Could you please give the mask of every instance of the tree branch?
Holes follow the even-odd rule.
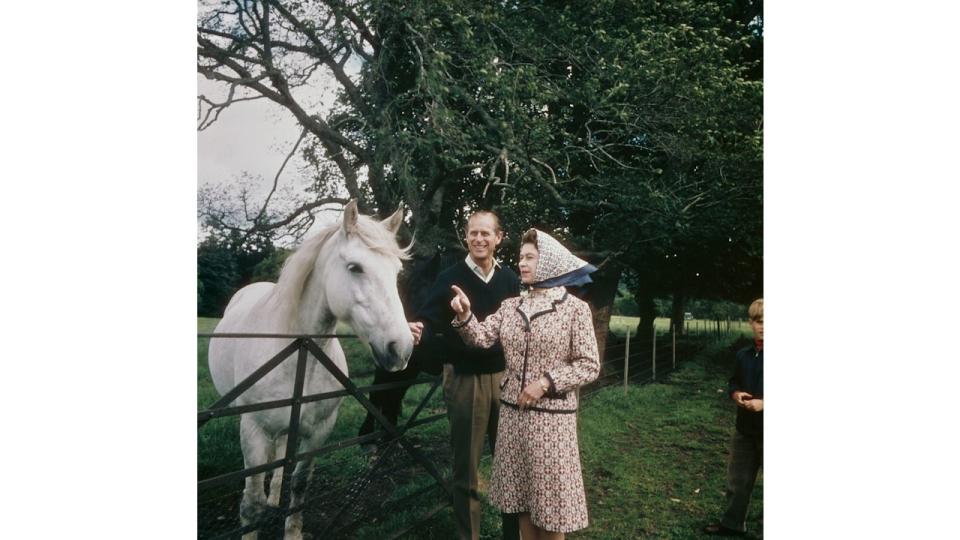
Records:
[[[285,167],[294,154],[307,133],[307,129],[303,129],[295,144],[282,163],[275,176],[272,187],[270,191],[265,199],[260,211],[255,219],[255,223],[261,221],[265,215],[269,203],[277,188],[280,176]]]

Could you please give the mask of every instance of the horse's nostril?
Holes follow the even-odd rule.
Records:
[[[396,341],[391,341],[388,345],[388,350],[390,354],[396,357],[399,357],[398,344]]]

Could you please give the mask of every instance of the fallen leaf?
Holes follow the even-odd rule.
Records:
[[[697,488],[694,492],[695,494],[699,494],[700,490],[700,488]]]
[[[670,498],[671,501],[679,503],[680,501],[681,503],[681,500],[676,498]]]

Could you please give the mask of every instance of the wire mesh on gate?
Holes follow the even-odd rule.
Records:
[[[366,523],[375,523],[387,508],[408,503],[413,498],[442,494],[444,500],[449,490],[446,478],[440,475],[436,464],[450,461],[448,449],[437,441],[414,442],[415,436],[407,430],[443,419],[442,413],[420,418],[422,412],[435,413],[443,409],[442,400],[436,400],[439,377],[434,377],[359,388],[343,374],[312,340],[313,337],[354,337],[350,336],[313,336],[234,334],[199,334],[198,337],[290,337],[292,342],[207,409],[198,413],[198,428],[219,423],[237,423],[239,414],[270,408],[291,407],[291,425],[287,434],[292,460],[275,460],[255,468],[238,470],[202,478],[198,483],[198,537],[203,538],[231,538],[259,529],[262,539],[282,535],[284,516],[302,511],[305,530],[323,530],[323,538],[338,538]],[[378,420],[380,429],[373,434],[327,443],[308,452],[294,453],[299,419],[298,408],[301,403],[351,396]],[[246,477],[262,472],[272,475],[284,473],[279,508],[268,508],[257,522],[245,527],[240,527],[239,506]],[[292,398],[242,406],[230,406],[233,400],[296,352],[298,356],[298,375]],[[392,426],[362,393],[366,391],[428,384],[432,386],[413,412],[406,417],[402,426]],[[343,385],[343,390],[302,397],[303,370],[309,352]],[[312,479],[308,486],[301,504],[290,508],[290,473],[297,462],[322,457],[310,467]],[[381,441],[380,452],[370,453],[358,452],[358,445]],[[236,465],[236,451],[227,461],[229,467]],[[412,490],[397,485],[400,480],[412,484]],[[239,438],[234,426],[232,441],[235,446]],[[393,497],[382,497],[383,493],[397,494]],[[372,491],[378,496],[365,496]]]

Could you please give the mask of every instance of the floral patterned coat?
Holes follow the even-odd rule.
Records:
[[[457,329],[467,344],[488,348],[499,340],[503,348],[507,366],[501,384],[501,408],[489,493],[491,502],[505,513],[529,512],[531,522],[548,531],[569,532],[587,527],[589,520],[576,431],[577,387],[595,379],[599,372],[598,348],[589,307],[586,303],[568,294],[562,286],[528,296],[505,300],[498,311],[482,322],[472,318]],[[521,410],[516,406],[522,388],[544,375],[551,381],[549,391],[532,406]]]
[[[531,409],[546,412],[574,412],[578,406],[577,395],[572,390],[597,378],[600,366],[597,341],[595,335],[590,308],[585,302],[571,295],[562,287],[548,289],[537,297],[533,295],[505,299],[499,310],[480,323],[474,316],[464,325],[457,327],[466,344],[486,348],[500,341],[505,354],[506,368],[501,384],[501,400],[508,405],[516,406],[519,395],[527,385],[544,375],[551,381],[550,389]]]

